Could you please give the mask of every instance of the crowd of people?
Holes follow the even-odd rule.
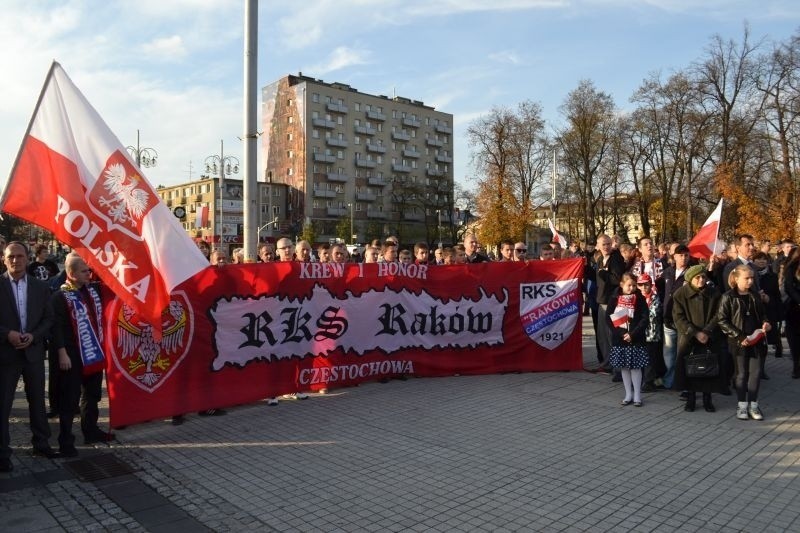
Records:
[[[769,378],[764,369],[770,345],[775,357],[783,357],[782,335],[786,337],[793,362],[792,378],[800,378],[800,330],[796,327],[800,319],[800,254],[792,239],[782,240],[775,250],[767,240],[757,248],[753,235],[741,234],[728,246],[720,242],[718,253],[702,261],[693,258],[688,247],[681,243],[666,243],[657,247],[649,237],[640,238],[635,246],[619,243],[606,234],[598,237],[595,250],[584,252],[586,304],[594,323],[598,362],[597,373],[613,375],[613,380],[622,382],[625,390],[622,405],[643,406],[642,393],[666,389],[679,390],[687,411],[695,411],[697,392],[701,393],[705,411],[716,411],[711,394],[737,395],[736,418],[743,420],[763,420],[764,416],[758,401],[760,383]]]
[[[623,405],[644,406],[642,394],[669,388],[680,392],[687,411],[695,411],[698,392],[705,411],[715,411],[712,394],[737,395],[736,418],[762,420],[764,416],[758,398],[761,382],[770,378],[763,369],[770,345],[776,358],[784,355],[782,336],[786,338],[793,363],[792,378],[800,378],[800,253],[793,240],[782,240],[775,248],[767,241],[757,246],[752,235],[738,235],[732,244],[702,263],[692,257],[685,243],[664,243],[657,246],[648,236],[631,245],[604,234],[593,243],[574,242],[564,249],[557,241],[539,246],[538,259],[530,259],[525,242],[502,241],[495,254],[485,252],[474,234],[467,234],[458,245],[431,249],[424,241],[402,248],[396,236],[376,241],[351,254],[344,244],[321,244],[314,249],[310,243],[282,238],[259,246],[258,261],[347,262],[400,262],[435,265],[582,258],[584,263],[584,312],[591,315],[595,331],[598,365],[594,370],[624,384]],[[104,366],[91,359],[102,347],[103,291],[93,283],[91,269],[77,253],[66,255],[63,272],[49,257],[47,245],[37,245],[31,254],[25,243],[0,239],[3,260],[0,283],[0,371],[0,472],[12,471],[9,418],[19,377],[24,380],[34,455],[73,457],[77,455],[72,425],[78,414],[85,444],[113,441],[115,434],[100,429],[98,423]],[[213,267],[245,262],[243,249],[235,249],[229,254],[202,241],[198,245]],[[48,418],[59,418],[58,452],[51,448]],[[309,396],[299,390],[280,399],[305,400]],[[202,416],[225,415],[221,408],[197,413]],[[45,384],[44,361],[49,360],[49,381]],[[185,422],[184,414],[172,418],[175,425]],[[278,405],[279,398],[267,398],[267,405]],[[50,413],[45,410],[45,398],[49,399]]]

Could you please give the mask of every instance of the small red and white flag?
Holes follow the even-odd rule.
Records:
[[[610,316],[610,318],[614,327],[627,327],[629,317],[628,313],[628,309],[624,307],[618,307]]]
[[[723,200],[724,199],[720,199],[719,203],[695,236],[688,244],[691,256],[698,258],[702,258],[709,259],[717,253],[716,247],[717,247]]]
[[[199,229],[207,226],[209,217],[209,207],[207,203],[197,208],[195,223],[195,228]]]
[[[758,328],[754,332],[745,338],[749,344],[756,344],[763,340],[766,336],[764,329]]]
[[[0,209],[51,231],[57,239],[73,248],[116,295],[135,309],[160,331],[161,312],[168,305],[171,289],[208,266],[207,261],[131,159],[127,151],[57,62],[53,61],[13,168],[0,200]]]
[[[553,236],[553,241],[559,243],[562,249],[566,250],[568,247],[568,243],[566,237],[562,234],[558,232],[554,225],[552,221],[548,217],[548,224]]]

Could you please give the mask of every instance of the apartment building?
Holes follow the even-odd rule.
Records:
[[[193,181],[169,187],[158,187],[157,192],[162,200],[179,219],[190,237],[197,242],[202,241],[215,245],[220,245],[227,250],[243,246],[244,200],[243,194],[244,185],[242,180],[225,178],[221,189],[219,177],[202,176],[200,180]],[[287,219],[287,185],[259,182],[257,186],[259,205],[258,223],[260,240],[273,240],[278,235],[289,230]]]
[[[288,187],[287,216],[289,227],[296,229],[313,222],[318,240],[333,239],[343,216],[350,221],[357,242],[392,234],[400,235],[403,242],[421,240],[434,241],[442,223],[451,223],[447,213],[453,213],[453,116],[409,98],[365,94],[343,83],[329,83],[300,74],[286,76],[264,87],[262,93],[263,149],[264,178],[267,183],[284,184]]]

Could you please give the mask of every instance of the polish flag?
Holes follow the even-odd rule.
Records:
[[[161,311],[168,306],[172,289],[208,266],[205,258],[135,165],[124,147],[73,83],[58,63],[53,62],[10,176],[0,199],[0,210],[28,221],[52,232],[58,240],[73,248],[116,295],[130,305],[160,331]]]
[[[197,210],[195,222],[195,226],[197,229],[205,227],[208,225],[209,213],[209,208],[208,204],[205,204],[200,207],[199,206]]]
[[[723,199],[720,199],[719,203],[695,236],[688,244],[691,256],[698,258],[702,258],[709,259],[717,253],[718,236],[720,224]]]
[[[764,329],[758,328],[753,333],[746,337],[746,339],[750,345],[756,344],[763,340],[766,336]]]
[[[568,243],[566,237],[562,234],[557,231],[552,221],[548,217],[548,224],[553,236],[553,241],[558,242],[563,250],[566,250],[568,247]]]
[[[610,318],[614,327],[626,327],[628,322],[628,309],[624,307],[620,307],[615,310],[610,316]]]

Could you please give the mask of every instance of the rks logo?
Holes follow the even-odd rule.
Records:
[[[563,343],[571,334],[579,317],[580,301],[580,288],[577,279],[572,279],[551,282],[520,284],[520,317],[523,329],[529,338],[541,346],[551,350]]]

